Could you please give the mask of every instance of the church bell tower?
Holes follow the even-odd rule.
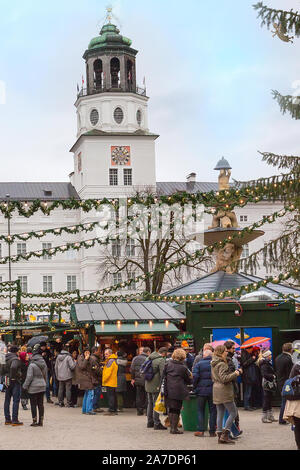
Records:
[[[156,182],[155,159],[155,141],[159,135],[149,133],[148,122],[148,99],[145,86],[142,88],[137,85],[136,70],[136,57],[139,52],[131,47],[132,41],[121,34],[117,26],[111,23],[111,9],[108,9],[107,21],[102,28],[99,35],[91,40],[87,49],[83,56],[86,64],[86,79],[78,93],[75,105],[77,110],[77,141],[70,151],[74,153],[74,173],[72,177],[72,181],[77,191],[82,198],[117,197],[125,197],[146,187],[155,190]]]

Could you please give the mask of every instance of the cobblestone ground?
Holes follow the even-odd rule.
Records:
[[[190,432],[186,432],[182,435],[175,436],[166,431],[156,431],[146,428],[146,416],[138,417],[134,410],[127,410],[117,416],[111,417],[101,415],[93,416],[82,415],[80,407],[76,409],[62,408],[49,404],[45,404],[45,423],[43,428],[31,428],[31,412],[20,409],[20,419],[25,425],[19,428],[5,427],[3,413],[4,394],[0,393],[0,403],[2,414],[0,421],[0,450],[221,450],[296,450],[294,435],[289,425],[283,426],[277,423],[267,424],[261,424],[261,411],[246,412],[240,409],[240,420],[244,433],[234,446],[222,446],[217,443],[217,439],[208,437],[197,438]],[[278,419],[279,408],[275,408],[275,415]]]

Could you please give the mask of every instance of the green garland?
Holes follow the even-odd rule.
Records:
[[[194,193],[180,192],[167,196],[160,196],[150,195],[146,197],[135,196],[127,199],[129,207],[134,204],[141,204],[148,207],[154,204],[166,204],[166,205],[195,203],[202,204],[206,207],[215,207],[230,210],[237,206],[243,207],[250,202],[257,203],[266,199],[274,201],[279,199],[283,201],[289,200],[291,196],[299,194],[300,188],[299,172],[292,172],[285,175],[277,175],[248,183],[241,183],[241,189],[235,188],[215,192],[213,191],[206,193]],[[17,211],[19,215],[28,218],[34,215],[37,211],[41,210],[46,215],[50,215],[52,211],[59,208],[65,210],[75,210],[80,209],[86,212],[100,209],[102,205],[110,205],[118,209],[118,200],[105,199],[93,199],[81,201],[75,199],[63,200],[57,200],[50,202],[46,202],[39,200],[34,201],[31,203],[16,201],[5,202],[0,203],[0,211],[6,218],[11,217],[14,211]]]
[[[6,264],[10,259],[12,263],[13,262],[17,262],[21,260],[28,260],[33,257],[40,258],[46,255],[50,255],[52,256],[58,253],[68,252],[70,249],[79,251],[79,249],[83,247],[87,249],[94,247],[96,244],[103,245],[108,245],[112,239],[109,237],[103,240],[96,238],[84,241],[78,242],[67,243],[64,245],[59,246],[32,252],[28,252],[10,257],[8,256],[0,259],[0,264]]]
[[[28,232],[20,234],[15,234],[8,236],[0,235],[0,239],[8,243],[12,244],[16,240],[26,241],[33,238],[41,239],[48,234],[52,234],[59,237],[63,233],[73,234],[77,234],[83,232],[88,232],[93,231],[95,227],[100,224],[97,222],[92,223],[75,225],[50,229],[35,231]]]
[[[236,239],[242,239],[246,234],[250,233],[259,228],[267,223],[271,224],[278,218],[285,216],[287,212],[293,212],[295,207],[291,206],[276,212],[269,216],[265,216],[259,221],[241,230],[220,242],[217,242],[193,253],[188,255],[180,260],[175,262],[163,265],[151,272],[137,276],[121,283],[103,289],[94,293],[89,294],[83,297],[78,297],[79,301],[83,300],[87,301],[96,300],[100,295],[100,297],[113,291],[119,290],[139,281],[144,281],[158,273],[162,272],[166,273],[188,263],[189,261],[201,258],[207,253],[212,253],[217,248],[223,248],[227,243],[231,243]],[[23,296],[32,297],[40,297],[47,296],[44,294],[23,294]],[[70,299],[58,305],[72,304],[74,299]],[[57,298],[63,297],[63,293],[58,293]],[[50,298],[54,294],[48,294]]]
[[[106,296],[98,297],[85,296],[77,303],[91,302],[93,301],[98,303],[117,302],[132,302],[155,301],[173,302],[180,303],[185,302],[213,300],[239,297],[244,293],[254,292],[270,283],[277,284],[288,279],[296,274],[298,275],[299,269],[296,269],[296,273],[292,271],[285,274],[280,273],[277,277],[270,276],[263,280],[239,287],[239,288],[228,289],[224,291],[212,292],[190,295],[181,296],[175,295],[154,295],[147,292],[123,296]],[[51,308],[53,308],[54,304],[34,304],[30,305],[26,304],[22,304],[22,308],[29,311],[37,311],[42,312]],[[282,298],[286,298],[293,297],[293,294],[282,294]],[[68,301],[61,304],[55,304],[56,308],[67,305]],[[299,297],[296,293],[294,296]]]

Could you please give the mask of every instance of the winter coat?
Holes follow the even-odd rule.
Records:
[[[22,378],[22,365],[16,353],[7,353],[6,356],[6,371],[5,375],[9,377],[11,381],[16,381],[21,384]]]
[[[287,400],[285,409],[283,419],[288,421],[293,424],[294,424],[294,417],[300,419],[300,400]],[[292,369],[289,378],[292,378],[298,375],[300,375],[300,364],[295,364]]]
[[[91,359],[92,371],[92,381],[94,385],[95,388],[101,385],[102,381],[102,366],[100,360],[100,359],[97,355],[93,354],[92,354],[90,358]]]
[[[198,396],[212,396],[213,390],[213,383],[211,375],[211,363],[212,357],[207,357],[199,360],[196,364],[193,369],[193,385],[195,392]]]
[[[76,367],[76,372],[77,382],[80,390],[92,390],[95,388],[93,370],[92,371],[93,364],[93,360],[90,355],[89,360],[86,360],[84,354],[80,354],[82,355],[78,356]]]
[[[213,402],[215,405],[233,402],[234,400],[234,390],[233,383],[237,376],[235,372],[230,372],[228,365],[222,358],[216,356],[212,358],[211,365],[213,385]]]
[[[118,357],[114,354],[111,354],[106,361],[105,364],[103,371],[102,378],[102,385],[106,387],[117,388],[118,381],[117,380],[118,368],[117,361]]]
[[[126,370],[126,367],[128,363],[127,359],[120,357],[116,361],[118,366],[117,377],[117,387],[116,392],[120,393],[127,392]]]
[[[140,372],[141,367],[145,361],[148,357],[147,354],[143,353],[134,358],[131,365],[130,370],[131,376],[134,381],[136,386],[140,386],[145,387],[145,380],[143,376]]]
[[[187,386],[192,383],[192,379],[191,374],[185,363],[171,359],[166,365],[164,371],[165,386],[164,387],[164,393],[167,398],[173,400],[185,400],[189,395],[189,390]]]
[[[191,353],[187,353],[187,354],[186,358],[185,363],[189,370],[192,371],[194,362],[195,360],[195,355]]]
[[[150,381],[145,380],[145,389],[147,393],[155,393],[159,392],[165,365],[165,358],[161,356],[158,352],[153,352],[149,357],[148,359],[152,360],[152,364],[154,375],[153,379]]]
[[[241,361],[240,359],[241,368],[243,369],[243,373],[242,378],[244,384],[254,385],[258,383],[257,374],[257,365],[256,367],[255,363],[257,360],[256,356],[253,360],[254,354],[250,354],[247,350],[243,349],[241,355]]]
[[[277,378],[278,386],[280,393],[282,389],[285,382],[289,377],[290,374],[293,367],[293,363],[291,355],[288,353],[283,352],[283,353],[276,357],[275,362],[275,370]]]
[[[61,351],[61,353],[57,356],[55,364],[55,374],[58,381],[66,381],[72,379],[74,370],[76,365],[76,363],[68,351]]]
[[[43,358],[40,354],[34,354],[31,359],[28,367],[26,379],[23,385],[23,389],[27,391],[31,394],[41,393],[46,391],[47,375],[47,367],[46,363]]]
[[[272,382],[277,379],[276,378],[275,372],[271,363],[271,362],[265,359],[263,359],[259,362],[259,366],[261,371],[262,378],[268,381]]]

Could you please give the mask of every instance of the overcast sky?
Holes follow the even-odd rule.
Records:
[[[261,163],[257,150],[286,154],[299,154],[299,124],[287,115],[282,116],[270,90],[276,89],[285,94],[291,94],[300,88],[300,39],[293,44],[287,44],[272,36],[271,32],[261,26],[252,5],[256,0],[218,0],[212,3],[205,0],[121,0],[109,2],[109,0],[0,0],[0,80],[6,86],[6,103],[0,105],[0,146],[1,181],[68,181],[68,175],[72,170],[72,156],[69,152],[76,138],[76,114],[74,105],[77,86],[85,69],[82,56],[92,38],[98,34],[104,20],[106,4],[111,3],[120,22],[122,34],[132,39],[134,48],[138,49],[137,72],[140,85],[145,75],[149,100],[150,131],[159,133],[161,138],[157,142],[157,181],[183,181],[190,172],[197,172],[197,181],[217,181],[217,173],[212,170],[223,155],[232,165],[234,179],[245,180],[274,174],[274,170]],[[300,0],[264,0],[269,5],[278,8],[300,9]],[[0,101],[3,96],[3,88],[0,82]]]

